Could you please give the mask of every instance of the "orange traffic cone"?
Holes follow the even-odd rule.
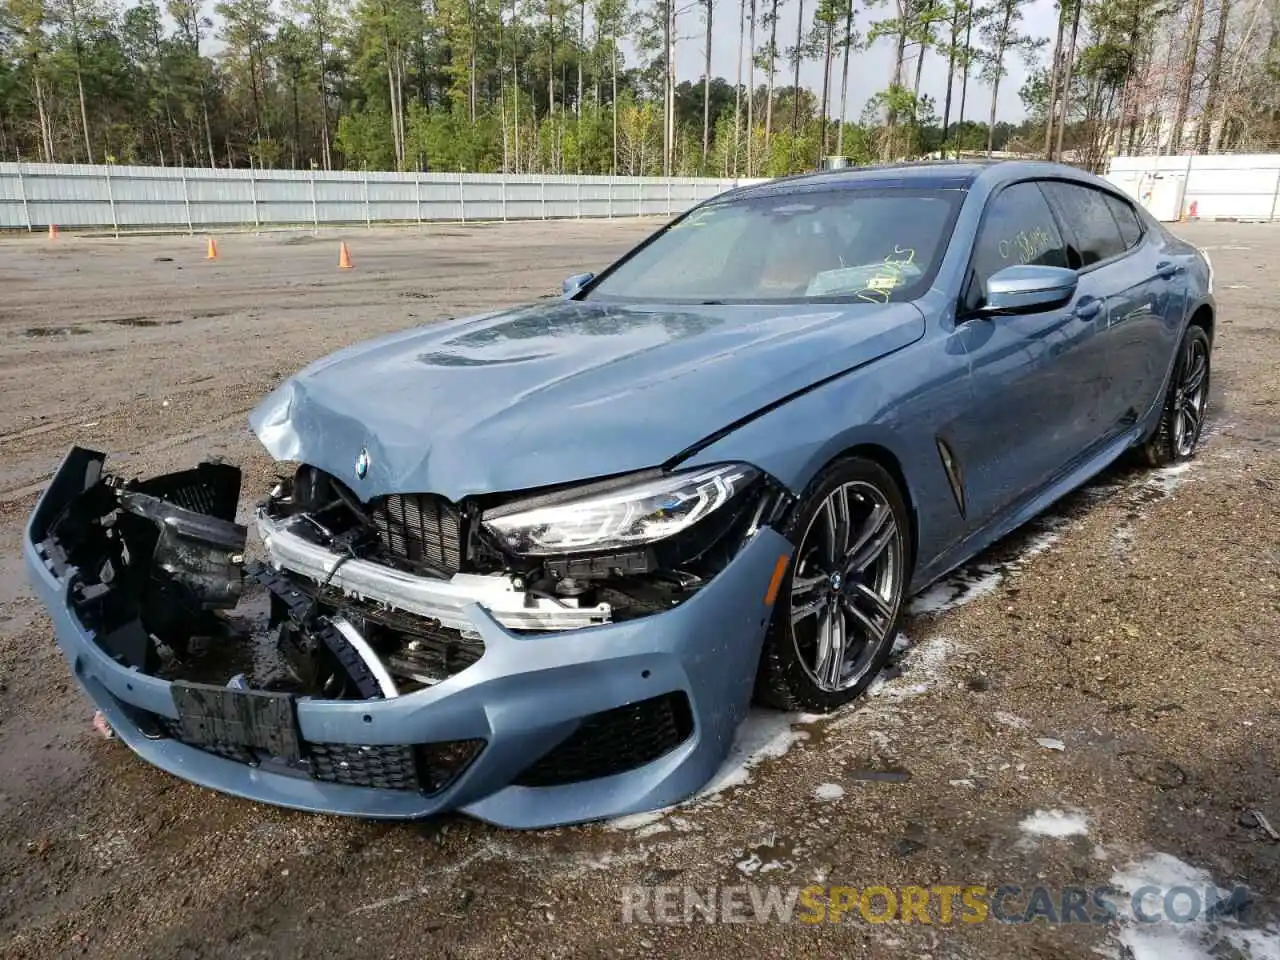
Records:
[[[338,265],[339,269],[352,269],[352,264],[346,243],[344,241],[340,243],[340,253]]]
[[[210,236],[207,241],[207,251],[206,260],[214,260],[218,259],[218,254],[215,240]]]
[[[49,226],[49,234],[48,239],[51,241],[55,241],[58,237],[58,229],[57,225],[51,223]]]

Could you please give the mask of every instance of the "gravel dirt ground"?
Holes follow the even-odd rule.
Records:
[[[371,334],[555,293],[563,276],[602,265],[654,227],[654,221],[481,225],[347,233],[355,270],[337,270],[338,233],[220,236],[220,259],[206,262],[203,238],[0,239],[0,956],[96,956],[699,957],[786,956],[1037,958],[1089,956],[1258,960],[1280,957],[1277,763],[1280,750],[1280,360],[1280,226],[1200,223],[1177,228],[1213,255],[1220,305],[1209,432],[1191,465],[1153,473],[1118,467],[914,602],[890,675],[858,705],[828,719],[754,713],[720,782],[692,804],[611,824],[516,834],[455,816],[411,824],[372,823],[293,813],[216,795],[155,770],[90,729],[91,707],[75,686],[20,570],[20,529],[50,471],[73,441],[108,450],[116,472],[151,473],[219,454],[246,466],[245,490],[260,488],[271,466],[245,428],[245,414],[263,393],[305,362]],[[1179,883],[1248,888],[1252,899],[1242,922],[1141,925],[1124,916],[1098,924],[961,922],[870,923],[855,908],[843,923],[711,923],[642,909],[625,925],[622,902],[629,885],[711,891],[822,886],[1081,886]]]

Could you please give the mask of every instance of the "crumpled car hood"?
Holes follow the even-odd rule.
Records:
[[[923,314],[910,304],[812,304],[757,306],[631,306],[561,300],[411,329],[355,345],[311,364],[270,393],[250,416],[250,425],[274,458],[307,462],[345,481],[362,500],[393,492],[433,492],[456,501],[470,494],[517,491],[659,466],[704,438],[821,381],[867,363],[918,339],[924,332]]]

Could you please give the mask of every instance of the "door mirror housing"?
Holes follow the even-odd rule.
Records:
[[[589,272],[572,276],[564,280],[562,284],[562,293],[564,298],[570,298],[576,294],[594,278],[594,274]]]
[[[984,315],[1033,312],[1063,305],[1071,299],[1077,289],[1078,277],[1074,270],[1058,267],[1028,264],[1017,264],[1000,269],[987,280],[985,295],[985,303],[980,312]]]

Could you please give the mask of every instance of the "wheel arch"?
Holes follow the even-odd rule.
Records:
[[[841,450],[818,468],[812,476],[818,476],[837,462],[858,458],[870,460],[886,470],[894,481],[907,507],[910,526],[908,541],[909,554],[907,565],[907,580],[911,580],[919,550],[919,517],[914,494],[901,463],[896,454],[887,447],[876,443],[863,441]]]
[[[1198,326],[1204,329],[1209,339],[1211,348],[1214,341],[1215,328],[1215,314],[1213,306],[1208,303],[1200,303],[1192,312],[1187,326]]]

